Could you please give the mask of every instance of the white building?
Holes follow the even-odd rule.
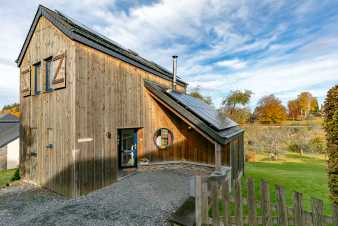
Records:
[[[19,129],[20,123],[17,117],[9,114],[4,114],[6,115],[0,115],[0,170],[3,169],[8,169],[17,168],[19,165]]]

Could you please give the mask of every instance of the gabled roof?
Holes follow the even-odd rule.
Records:
[[[239,127],[237,123],[226,117],[221,117],[218,113],[213,107],[206,104],[201,101],[186,94],[172,91],[168,91],[164,88],[157,84],[151,81],[145,80],[144,83],[145,87],[157,98],[166,104],[170,109],[174,109],[175,113],[184,118],[204,133],[208,135],[211,139],[221,144],[225,144],[229,142],[231,138],[245,131]]]
[[[139,55],[133,51],[122,47],[122,46],[106,37],[96,32],[89,28],[57,11],[51,10],[41,5],[39,5],[38,9],[19,55],[16,61],[17,65],[20,66],[30,41],[37,25],[40,17],[43,16],[46,18],[56,27],[68,37],[73,40],[81,43],[102,52],[117,58],[121,60],[167,80],[171,80],[173,76],[172,73],[162,67],[151,61],[147,60]],[[185,86],[188,84],[178,78],[177,82],[181,85]]]
[[[0,115],[0,148],[6,145],[19,137],[19,127],[20,123],[17,117],[7,114],[5,115]]]

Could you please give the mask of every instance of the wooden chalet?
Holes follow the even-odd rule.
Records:
[[[219,115],[215,109],[186,94],[187,83],[173,73],[144,58],[86,27],[57,11],[53,11],[43,6],[39,7],[17,60],[17,64],[20,69],[20,102],[22,111],[20,133],[20,168],[24,179],[35,183],[67,196],[75,197],[92,191],[110,184],[117,180],[122,170],[156,162],[185,162],[210,165],[217,168],[223,165],[231,166],[234,178],[243,172],[243,130],[234,122]]]

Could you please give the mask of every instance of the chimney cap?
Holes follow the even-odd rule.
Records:
[[[173,55],[172,58],[177,58],[178,56],[177,55]]]

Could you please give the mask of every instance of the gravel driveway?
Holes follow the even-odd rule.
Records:
[[[191,175],[187,170],[183,169],[151,171],[140,172],[126,177],[116,183],[85,196],[75,199],[66,199],[60,196],[42,189],[39,189],[29,185],[23,185],[0,191],[0,225],[154,225],[158,226],[163,224],[172,212],[183,203],[188,196],[189,188],[189,182]]]

